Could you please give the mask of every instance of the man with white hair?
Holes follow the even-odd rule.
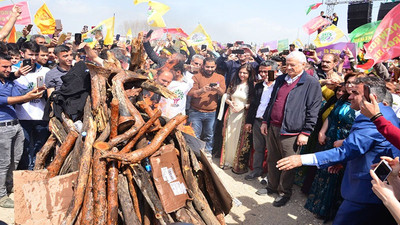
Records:
[[[320,85],[318,81],[304,71],[307,62],[304,53],[297,51],[292,51],[286,58],[287,73],[280,76],[276,79],[269,103],[263,117],[263,121],[260,128],[263,135],[267,135],[268,163],[268,184],[266,189],[257,190],[257,194],[262,195],[282,192],[283,196],[279,195],[273,203],[273,206],[278,207],[285,205],[289,200],[292,194],[295,171],[281,171],[276,168],[277,161],[285,157],[296,154],[299,147],[307,144],[308,138],[313,130],[316,123],[321,103],[322,95]]]

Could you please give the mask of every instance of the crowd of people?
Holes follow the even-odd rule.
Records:
[[[398,80],[400,71],[398,59],[376,64],[369,72],[356,70],[357,58],[347,49],[343,49],[344,57],[325,52],[320,59],[313,49],[298,49],[293,45],[288,46],[288,50],[279,53],[270,49],[253,50],[252,46],[239,41],[223,46],[193,46],[183,37],[174,38],[168,34],[166,40],[150,41],[152,32],[148,31],[141,41],[146,53],[145,70],[150,71],[148,77],[176,94],[177,98],[169,99],[146,90],[141,97],[160,109],[166,121],[181,113],[188,115],[187,123],[192,127],[196,136],[205,142],[205,151],[208,156],[219,158],[220,169],[230,169],[237,174],[242,174],[247,181],[266,176],[265,188],[257,191],[258,195],[276,195],[273,206],[282,207],[291,200],[293,183],[299,184],[307,197],[306,208],[324,220],[334,220],[334,224],[393,224],[400,223],[400,200],[399,127],[400,107]],[[128,43],[114,40],[114,44],[106,46],[101,41],[92,48],[85,42],[79,43],[70,36],[64,40],[58,40],[62,30],[57,29],[49,42],[45,36],[36,34],[29,37],[30,31],[27,25],[16,43],[0,42],[0,207],[10,208],[14,207],[13,200],[7,196],[12,192],[12,171],[17,169],[30,170],[34,168],[36,155],[50,135],[46,108],[66,82],[63,78],[84,62],[102,66],[108,54],[112,54],[125,70],[130,66],[130,47]],[[381,181],[372,169],[381,159],[386,160],[393,170],[386,181]],[[20,13],[19,7],[14,7],[12,17],[0,32],[0,40],[6,38]],[[350,68],[344,68],[345,58],[351,62]],[[332,20],[337,22],[337,16],[333,15]],[[305,50],[312,53],[304,55]]]

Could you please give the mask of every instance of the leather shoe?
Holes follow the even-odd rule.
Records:
[[[265,188],[257,190],[256,194],[259,195],[263,196],[264,195],[270,195],[275,193],[276,194],[279,192],[274,190],[273,190],[269,188]]]
[[[247,180],[252,180],[256,179],[256,178],[261,176],[261,174],[255,171],[252,171],[252,172],[247,175],[246,175],[244,179]]]
[[[278,196],[273,203],[273,206],[276,207],[280,207],[286,205],[287,203],[290,199],[290,197],[280,196]]]

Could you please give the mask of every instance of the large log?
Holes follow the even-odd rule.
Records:
[[[107,208],[107,224],[110,225],[116,225],[118,221],[118,194],[117,189],[118,191],[118,164],[115,160],[111,160],[108,164],[107,183],[107,203],[108,201]],[[118,153],[118,150],[115,146],[112,150],[113,153]]]
[[[130,62],[129,70],[134,71],[138,69],[144,69],[145,59],[145,51],[142,42],[143,36],[143,32],[138,33],[138,37],[133,39],[131,43],[131,64]]]
[[[154,112],[148,104],[147,105],[145,101],[139,101],[136,103],[149,117],[153,117],[155,113]],[[156,120],[153,125],[154,125],[152,129],[150,131],[152,132],[160,129],[161,128],[161,124],[159,120]]]
[[[51,134],[48,139],[43,146],[39,152],[37,153],[35,163],[34,170],[39,170],[44,168],[45,166],[46,159],[49,154],[53,148],[54,148],[57,141],[54,135],[55,134]]]
[[[107,201],[106,178],[107,171],[106,167],[107,163],[104,159],[100,159],[101,154],[99,149],[94,148],[93,165],[93,187],[94,209],[94,225],[102,225],[106,223],[107,214],[107,210],[105,210],[107,207]]]
[[[164,127],[159,130],[153,139],[150,144],[143,148],[136,150],[132,152],[123,154],[105,153],[103,154],[102,158],[107,158],[120,160],[122,163],[126,163],[128,164],[138,162],[147,157],[151,155],[160,148],[163,142],[174,129],[188,117],[180,114],[170,120]]]
[[[81,221],[80,219],[82,225],[93,225],[94,217],[93,212],[94,208],[93,189],[93,175],[92,177],[93,172],[93,168],[91,168],[89,174],[88,183],[86,188],[84,200],[82,208],[82,216]]]
[[[181,163],[183,175],[187,184],[189,188],[189,194],[193,200],[194,206],[197,211],[203,219],[206,224],[220,224],[210,207],[205,196],[200,190],[198,182],[191,169],[189,155],[189,149],[186,148],[186,142],[180,131],[176,131],[175,134],[178,141],[181,152]]]
[[[135,186],[133,182],[133,176],[131,171],[129,168],[129,166],[126,166],[124,170],[124,174],[125,173],[127,177],[130,194],[133,202],[134,210],[139,221],[142,222],[142,219],[140,209],[139,202]]]
[[[124,175],[120,174],[118,176],[118,196],[124,218],[124,223],[127,225],[140,225],[141,223],[138,218],[136,214],[134,212],[134,208],[132,200],[130,196],[127,179]]]
[[[155,217],[161,225],[166,225],[171,223],[174,222],[170,216],[164,211],[160,200],[158,197],[153,185],[153,183],[150,176],[147,171],[145,171],[143,167],[139,164],[136,166],[131,166],[131,168],[133,172],[133,177],[135,181],[142,193],[153,212],[155,216]]]
[[[110,104],[111,108],[111,117],[110,124],[111,128],[110,133],[110,138],[111,140],[117,136],[118,134],[119,115],[119,104],[117,99],[115,98],[113,98]]]
[[[50,119],[49,125],[49,129],[51,133],[55,136],[59,143],[63,143],[64,142],[67,135],[67,132],[66,132],[64,127],[60,121],[55,117],[54,117]]]
[[[84,147],[83,149],[80,163],[78,179],[76,188],[74,192],[73,200],[71,202],[70,206],[64,219],[62,223],[64,225],[72,225],[76,219],[77,216],[82,204],[85,191],[89,175],[90,167],[92,156],[92,146],[97,134],[97,128],[95,123],[89,111],[85,109],[84,120],[89,119],[89,127],[87,131],[87,135],[84,142]],[[90,101],[89,99],[86,101]]]
[[[70,151],[73,147],[78,136],[78,133],[74,130],[73,130],[69,132],[65,141],[60,147],[55,156],[53,161],[52,162],[47,168],[48,171],[47,178],[51,178],[56,176],[59,172],[61,167],[68,155]]]

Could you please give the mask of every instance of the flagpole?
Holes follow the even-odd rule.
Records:
[[[11,1],[14,6],[15,4],[13,0],[9,0]]]

